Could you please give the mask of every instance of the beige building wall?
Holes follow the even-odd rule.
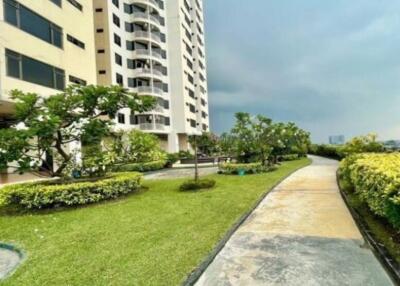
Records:
[[[5,107],[10,106],[3,101],[10,101],[9,94],[11,90],[18,89],[27,92],[34,92],[43,96],[47,96],[58,93],[58,90],[7,76],[6,69],[5,51],[8,49],[42,62],[61,69],[65,71],[65,81],[66,87],[69,83],[69,75],[85,80],[89,84],[96,84],[96,68],[93,26],[92,0],[81,0],[77,1],[83,6],[82,12],[66,1],[62,1],[62,7],[57,6],[49,0],[20,0],[16,1],[48,20],[61,27],[63,32],[63,48],[57,47],[6,22],[4,18],[4,2],[1,0],[0,5],[0,101],[0,114],[6,112]],[[85,49],[78,47],[67,40],[67,33],[85,44]]]

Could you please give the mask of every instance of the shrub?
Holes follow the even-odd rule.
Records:
[[[280,156],[279,160],[280,159],[282,161],[292,161],[297,160],[301,157],[297,154],[289,154],[285,155]]]
[[[328,145],[324,144],[320,145],[315,144],[313,145],[312,145],[309,151],[309,153],[315,155],[329,158],[334,159],[340,160],[344,157],[343,156],[341,152],[341,146],[332,145]]]
[[[224,164],[220,164],[219,168],[221,173],[228,174],[237,174],[242,170],[246,173],[254,174],[259,173],[265,172],[272,171],[276,169],[276,167],[272,166],[267,167],[262,165],[261,163],[251,163],[245,164],[239,163],[241,164],[231,163],[222,163]]]
[[[180,187],[180,190],[183,191],[194,191],[204,189],[209,189],[214,187],[216,183],[216,181],[215,180],[207,179],[200,179],[196,181],[194,180],[185,181]]]
[[[341,162],[340,171],[341,176],[352,184],[356,193],[368,206],[374,214],[386,218],[395,228],[400,229],[400,153],[386,154],[372,154],[361,154],[350,156]]]
[[[170,168],[176,163],[180,160],[180,158],[179,153],[168,153],[167,156],[166,162],[165,166],[169,168]]]
[[[104,178],[96,180],[91,180],[76,182],[73,181],[69,182],[53,181],[37,183],[30,183],[6,186],[0,190],[0,206],[10,206],[14,205],[29,209],[38,209],[65,206],[82,205],[94,203],[108,199],[113,199],[125,194],[138,190],[141,184],[142,175],[137,173],[123,173],[119,174],[114,174]]]
[[[166,164],[166,161],[162,160],[158,161],[143,163],[136,163],[120,165],[115,166],[114,170],[117,172],[148,172],[153,171],[160,170],[164,168]]]

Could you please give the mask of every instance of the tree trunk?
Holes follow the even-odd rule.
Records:
[[[57,131],[57,136],[56,143],[55,147],[57,151],[60,155],[62,157],[63,161],[56,171],[51,175],[54,176],[60,176],[64,170],[67,166],[70,160],[71,160],[71,156],[70,156],[63,150],[62,143],[62,135],[60,131]]]

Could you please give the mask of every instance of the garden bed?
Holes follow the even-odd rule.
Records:
[[[179,285],[208,255],[241,216],[251,210],[256,202],[279,181],[297,169],[310,163],[308,159],[282,163],[276,172],[241,177],[212,175],[208,177],[218,182],[211,192],[180,192],[179,187],[185,179],[154,181],[144,181],[144,187],[148,190],[121,199],[85,207],[56,212],[41,212],[37,214],[20,216],[16,215],[0,216],[1,239],[6,242],[16,241],[27,253],[27,259],[13,275],[3,282],[3,286],[70,285],[109,285],[111,280],[113,285]]]
[[[141,184],[142,176],[137,173],[123,173],[116,174],[103,178],[62,181],[51,181],[10,185],[0,189],[0,206],[15,206],[28,209],[34,209],[51,208],[65,206],[82,205],[99,202],[108,199],[112,199],[131,192],[138,190]]]

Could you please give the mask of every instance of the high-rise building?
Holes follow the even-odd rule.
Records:
[[[45,97],[57,93],[71,83],[96,84],[96,66],[94,50],[93,10],[92,0],[0,0],[0,117],[0,127],[8,126],[12,121],[12,117],[14,110],[12,101],[10,97],[10,90],[17,89],[27,92],[34,92]]]
[[[171,138],[180,149],[184,149],[187,144],[187,136],[191,134],[204,132],[209,130],[209,117],[205,52],[204,26],[202,0],[167,0],[167,14],[168,38],[171,86],[172,108],[172,121],[173,127]]]
[[[206,73],[202,7],[200,1],[162,0],[93,0],[94,7],[97,69],[97,80],[100,85],[119,84],[141,95],[151,95],[157,99],[157,106],[153,111],[142,114],[130,114],[129,109],[121,110],[115,119],[116,127],[122,129],[131,129],[135,128],[158,135],[165,149],[171,152],[188,149],[188,135],[209,131],[207,86]]]
[[[329,139],[329,144],[336,145],[341,145],[345,144],[345,136],[343,135],[336,135],[334,136],[330,136]]]

